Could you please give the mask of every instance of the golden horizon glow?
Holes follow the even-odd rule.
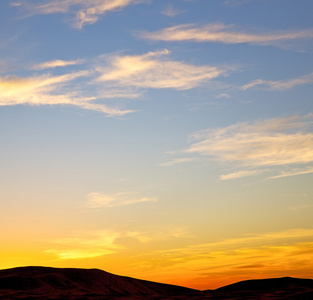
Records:
[[[0,268],[36,265],[67,268],[97,268],[115,274],[200,289],[211,289],[242,280],[286,276],[313,278],[313,184],[313,69],[312,65],[313,43],[313,1],[294,1],[276,0],[168,1],[146,0],[11,0],[0,2],[0,186]]]

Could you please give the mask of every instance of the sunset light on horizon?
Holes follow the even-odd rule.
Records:
[[[15,0],[3,0],[0,4],[0,98],[1,146],[0,216],[1,224],[0,269],[28,266],[44,266],[66,268],[95,268],[119,275],[205,290],[244,280],[282,277],[313,278],[313,34],[313,1],[299,0]]]

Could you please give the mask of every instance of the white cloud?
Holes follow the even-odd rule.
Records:
[[[218,42],[228,44],[238,44],[245,43],[261,45],[273,45],[279,42],[291,40],[313,38],[313,30],[311,29],[299,31],[286,31],[270,33],[250,33],[232,29],[234,25],[227,25],[220,23],[213,23],[200,27],[193,24],[186,24],[165,28],[156,32],[143,32],[139,33],[140,37],[151,40],[166,41],[185,41],[208,42]]]
[[[75,12],[76,16],[75,25],[77,28],[81,28],[87,24],[92,24],[98,21],[99,17],[104,14],[113,11],[119,10],[131,5],[141,3],[146,1],[144,0],[56,0],[52,1],[41,1],[41,3],[37,5],[32,3],[32,5],[24,1],[24,5],[28,5],[31,14],[51,14],[60,13]]]
[[[249,170],[245,171],[240,171],[223,175],[220,176],[221,181],[222,180],[225,180],[236,179],[244,177],[257,175],[264,172],[264,170]]]
[[[276,232],[272,232],[261,234],[253,234],[231,239],[227,239],[214,242],[198,244],[192,244],[180,247],[162,250],[157,250],[153,252],[143,254],[137,257],[137,261],[143,261],[138,272],[148,272],[164,278],[164,274],[170,274],[169,279],[173,277],[173,273],[178,279],[183,269],[185,276],[188,272],[191,278],[191,282],[197,282],[199,288],[204,289],[208,288],[207,284],[209,279],[215,278],[219,285],[226,280],[227,283],[241,280],[245,278],[255,278],[255,275],[260,273],[264,277],[274,276],[276,277],[289,276],[292,271],[295,277],[298,274],[306,274],[306,276],[310,276],[312,268],[312,244],[313,230],[310,228],[300,228]],[[134,266],[134,270],[138,270],[138,263]],[[162,265],[162,261],[167,261],[166,266]]]
[[[103,67],[98,67],[97,70],[100,74],[98,81],[104,82],[108,84],[115,85],[121,87],[148,88],[154,88],[158,89],[169,88],[183,90],[194,88],[210,80],[226,74],[226,71],[213,66],[206,65],[204,66],[196,66],[177,61],[172,61],[166,58],[171,53],[166,49],[162,51],[151,52],[141,55],[127,55],[123,56],[117,55],[106,56],[107,65]]]
[[[191,89],[222,75],[226,75],[226,70],[211,66],[196,66],[177,61],[168,60],[169,50],[163,50],[134,56],[104,55],[99,58],[95,66],[83,71],[77,71],[56,76],[50,73],[35,74],[34,70],[41,71],[47,69],[53,69],[57,67],[74,66],[83,62],[83,60],[53,60],[34,65],[30,71],[34,74],[27,77],[13,76],[0,76],[0,106],[17,105],[73,105],[84,109],[100,111],[110,116],[121,116],[135,111],[109,106],[100,102],[106,99],[132,99],[140,97],[146,89],[151,88],[159,89],[168,88],[180,90]]]
[[[6,105],[22,103],[28,102],[32,104],[36,104],[36,99],[44,94],[53,90],[55,85],[61,85],[74,80],[80,77],[89,75],[89,71],[83,71],[57,76],[52,76],[48,74],[34,77],[28,77],[26,78],[14,76],[8,76],[0,78],[0,105]],[[51,99],[47,99],[48,104],[50,104],[49,100],[53,101],[55,102],[51,104],[57,104],[58,100],[56,96],[55,100]]]
[[[55,59],[56,60],[48,61],[43,63],[37,64],[33,67],[33,69],[38,70],[42,70],[50,68],[61,67],[76,65],[82,63],[82,60],[75,60],[67,61]]]
[[[58,239],[51,240],[50,242],[58,246],[51,249],[46,250],[47,253],[50,253],[58,256],[59,259],[81,259],[101,256],[118,252],[119,250],[123,248],[122,246],[117,244],[115,241],[123,235],[121,233],[107,230],[102,231],[90,232],[81,232],[74,236],[66,238]]]
[[[63,260],[74,259],[81,259],[97,257],[110,254],[116,253],[116,251],[105,249],[72,249],[68,250],[64,249],[50,249],[45,251],[47,253],[56,255],[59,259]]]
[[[210,129],[200,131],[193,134],[191,138],[191,146],[179,152],[197,155],[192,158],[188,158],[188,161],[194,159],[200,159],[201,156],[208,157],[227,164],[232,163],[234,167],[246,167],[247,169],[219,176],[221,180],[235,179],[260,174],[264,172],[277,171],[277,167],[299,165],[301,166],[288,172],[282,172],[275,176],[270,177],[270,179],[313,173],[313,170],[311,166],[303,167],[303,165],[313,163],[313,135],[312,130],[313,118],[313,114],[308,114],[304,116],[294,116],[283,118],[271,119],[249,123],[239,123],[224,128]],[[178,158],[171,163],[165,164],[170,166],[180,162]],[[265,166],[268,167],[276,167],[269,169],[259,169]]]
[[[300,77],[288,80],[282,81],[273,81],[258,79],[251,82],[241,87],[242,90],[246,90],[252,88],[256,86],[266,86],[271,90],[285,90],[293,88],[299,85],[309,84],[313,83],[313,73],[311,73]]]
[[[137,203],[150,202],[155,202],[159,200],[155,197],[139,197],[135,195],[131,192],[122,192],[118,193],[110,194],[95,193],[91,193],[87,195],[88,200],[86,204],[86,206],[90,208],[111,207],[127,205],[129,205]]]
[[[313,167],[309,167],[305,168],[299,169],[294,169],[288,172],[283,171],[278,175],[272,177],[269,179],[273,179],[287,177],[299,175],[308,174],[313,173]]]
[[[259,2],[270,1],[274,1],[272,0],[226,0],[224,3],[224,5],[230,5],[237,6],[250,3],[253,2]]]
[[[17,7],[22,5],[22,3],[16,2],[12,2],[11,1],[10,6]]]
[[[172,160],[161,164],[161,166],[172,166],[178,164],[189,162],[195,161],[195,158],[177,158],[179,159],[174,159]]]
[[[44,252],[57,256],[60,260],[73,259],[82,259],[102,256],[105,255],[112,254],[127,250],[127,241],[126,244],[124,238],[131,238],[143,243],[147,243],[155,241],[165,240],[190,236],[189,232],[186,228],[178,227],[171,228],[168,228],[164,231],[155,232],[123,231],[106,230],[84,231],[77,232],[68,237],[65,237],[57,239],[48,240],[53,246]]]
[[[91,75],[89,71],[80,71],[62,75],[54,76],[47,74],[30,77],[24,77],[10,76],[0,77],[0,106],[17,105],[74,105],[86,109],[100,111],[112,116],[118,116],[133,112],[129,110],[121,110],[117,108],[112,108],[102,104],[93,103],[92,101],[98,99],[95,96],[87,97],[80,95],[78,85],[75,80]],[[75,88],[78,92],[72,92]]]
[[[184,13],[184,11],[177,9],[175,9],[170,3],[164,11],[162,11],[163,16],[164,15],[170,17],[175,17],[177,15]]]
[[[269,166],[302,163],[308,163],[313,161],[313,154],[312,150],[313,144],[313,133],[303,130],[312,125],[313,119],[313,115],[309,114],[302,117],[298,116],[288,117],[290,118],[272,119],[263,121],[259,121],[252,124],[246,123],[235,124],[228,127],[202,131],[194,134],[194,138],[200,140],[192,144],[185,152],[190,153],[197,153],[202,155],[214,157],[221,161],[235,162],[239,162],[247,166]]]
[[[230,98],[231,96],[225,93],[221,93],[223,94],[220,94],[215,97],[216,99],[225,98]]]

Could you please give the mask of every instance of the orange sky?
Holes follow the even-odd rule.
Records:
[[[312,278],[313,244],[313,108],[312,104],[313,84],[313,1],[279,0],[191,0],[7,0],[0,3],[0,268],[36,265],[61,267],[98,268],[115,274],[202,289],[214,288],[244,279],[288,276]]]

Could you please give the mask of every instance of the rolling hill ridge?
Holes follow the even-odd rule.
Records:
[[[20,267],[10,269],[0,270],[0,299],[73,299],[77,300],[88,299],[132,299],[136,300],[147,299],[241,299],[313,299],[313,279],[301,279],[288,277],[271,279],[249,280],[236,283],[213,290],[201,291],[184,287],[147,281],[123,276],[119,276],[97,269],[56,268],[44,267]]]

